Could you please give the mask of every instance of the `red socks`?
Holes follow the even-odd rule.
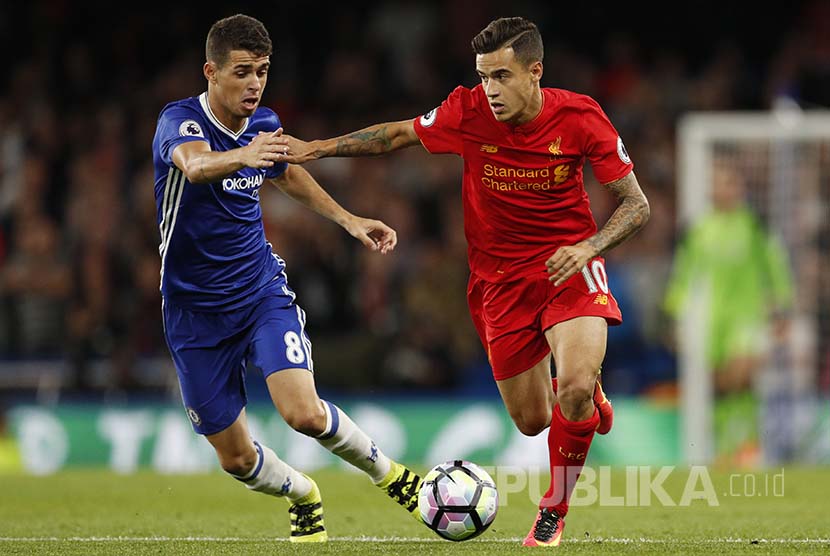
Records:
[[[545,495],[540,502],[540,508],[549,508],[555,510],[560,517],[564,517],[567,513],[569,500],[575,484],[583,467],[600,418],[596,407],[592,416],[584,421],[574,422],[564,419],[558,403],[554,406],[552,420],[548,436],[548,442],[550,457],[551,485]]]

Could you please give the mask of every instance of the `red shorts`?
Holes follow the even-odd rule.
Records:
[[[623,321],[618,305],[608,287],[603,258],[597,257],[587,264],[582,273],[578,273],[558,287],[548,280],[548,274],[544,273],[504,283],[491,283],[471,274],[467,294],[471,316],[486,351],[496,380],[508,379],[530,369],[550,353],[550,347],[544,335],[545,331],[554,325],[581,316],[597,316],[605,318],[609,325],[618,325]]]

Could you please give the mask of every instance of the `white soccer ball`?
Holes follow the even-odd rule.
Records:
[[[419,494],[419,510],[424,523],[443,538],[454,541],[468,540],[483,533],[495,519],[498,507],[498,493],[493,480],[488,473],[476,464],[461,460],[454,460],[437,465],[425,475]]]

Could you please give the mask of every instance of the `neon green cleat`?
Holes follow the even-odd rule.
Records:
[[[399,463],[392,461],[390,470],[384,478],[377,486],[384,490],[389,496],[408,511],[418,522],[423,522],[418,508],[418,500],[420,488],[422,484],[421,478],[415,473],[403,465]]]
[[[305,477],[311,482],[312,488],[308,494],[297,500],[289,507],[290,527],[290,541],[298,543],[313,542],[328,542],[328,536],[324,526],[322,500],[318,486],[309,476]]]

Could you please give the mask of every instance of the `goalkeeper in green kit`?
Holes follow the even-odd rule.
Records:
[[[785,330],[793,293],[789,261],[781,244],[766,230],[758,217],[745,202],[743,178],[734,166],[721,159],[713,167],[713,210],[695,222],[678,246],[664,302],[665,311],[675,319],[685,312],[694,288],[702,285],[708,293],[705,329],[707,363],[714,373],[713,380],[717,402],[715,411],[716,445],[718,454],[731,453],[733,459],[746,460],[739,452],[757,453],[757,401],[752,393],[753,375],[762,367],[769,349],[770,328],[779,335]]]

